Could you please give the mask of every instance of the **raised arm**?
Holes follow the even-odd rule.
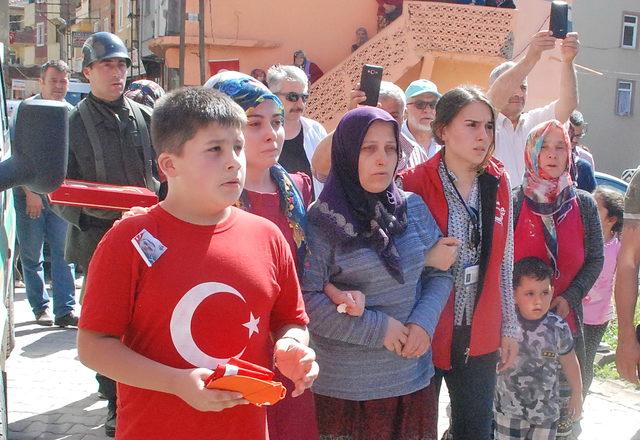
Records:
[[[555,107],[556,119],[563,123],[568,120],[571,114],[578,107],[578,94],[576,72],[574,64],[574,60],[579,51],[579,42],[577,32],[567,33],[567,37],[561,42],[562,65],[560,83],[560,94]]]
[[[533,36],[526,54],[517,64],[498,77],[489,88],[487,95],[496,109],[500,111],[508,104],[509,98],[513,95],[515,90],[521,86],[525,81],[527,76],[540,59],[543,52],[555,48],[555,39],[549,30],[539,32]]]

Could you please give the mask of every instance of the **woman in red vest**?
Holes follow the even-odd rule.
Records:
[[[583,319],[582,299],[586,296],[598,277],[603,265],[603,239],[596,204],[591,194],[576,188],[570,174],[571,161],[571,144],[567,131],[559,121],[551,120],[538,125],[530,132],[525,149],[525,174],[522,187],[517,190],[514,197],[515,241],[515,260],[530,256],[536,256],[547,262],[554,269],[552,309],[567,321],[574,336],[576,354],[582,366],[584,360]],[[561,418],[557,433],[567,435],[572,429],[570,418],[561,413]],[[561,393],[567,389],[566,381],[561,380]]]
[[[458,87],[443,95],[436,106],[436,117],[432,124],[434,137],[444,148],[428,161],[401,174],[404,189],[422,195],[443,233],[460,239],[461,244],[457,261],[453,264],[454,287],[435,332],[433,340],[433,357],[436,368],[435,380],[438,385],[445,379],[451,400],[451,417],[450,438],[457,440],[487,440],[491,438],[492,407],[496,380],[496,364],[499,371],[510,368],[517,354],[517,341],[520,336],[512,293],[513,242],[510,185],[502,164],[493,158],[495,112],[487,98],[477,89],[470,87]]]

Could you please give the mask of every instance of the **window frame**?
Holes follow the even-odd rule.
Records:
[[[43,22],[40,22],[36,23],[36,46],[38,47],[42,47],[46,45],[45,23]]]
[[[620,47],[624,49],[637,49],[638,45],[638,30],[640,19],[640,14],[628,12],[624,12],[622,18],[622,23],[621,36]],[[632,27],[633,29],[632,44],[629,45],[625,44],[625,30],[627,26]],[[626,17],[634,18],[636,22],[632,24],[625,22]]]
[[[631,80],[623,79],[619,79],[616,81],[615,104],[614,115],[622,117],[632,117],[633,115],[634,105],[633,105],[635,94],[635,81]],[[630,92],[629,107],[628,113],[619,113],[620,99],[620,92]],[[628,84],[630,89],[621,89],[621,84]]]

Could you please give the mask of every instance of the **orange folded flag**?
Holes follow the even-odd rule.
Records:
[[[267,405],[272,405],[283,399],[286,394],[286,388],[279,382],[273,381],[274,373],[270,370],[261,366],[236,358],[231,358],[227,364],[220,364],[215,368],[214,372],[205,382],[205,386],[209,389],[214,389],[240,392],[246,400],[258,406]]]

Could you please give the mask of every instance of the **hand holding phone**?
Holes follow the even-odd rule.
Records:
[[[551,3],[550,22],[550,27],[553,37],[560,39],[564,39],[569,31],[569,5],[564,1],[559,1],[555,0]]]
[[[360,88],[366,95],[366,100],[360,104],[376,107],[378,103],[379,94],[383,71],[383,67],[374,65],[364,64],[362,70],[360,84]]]

